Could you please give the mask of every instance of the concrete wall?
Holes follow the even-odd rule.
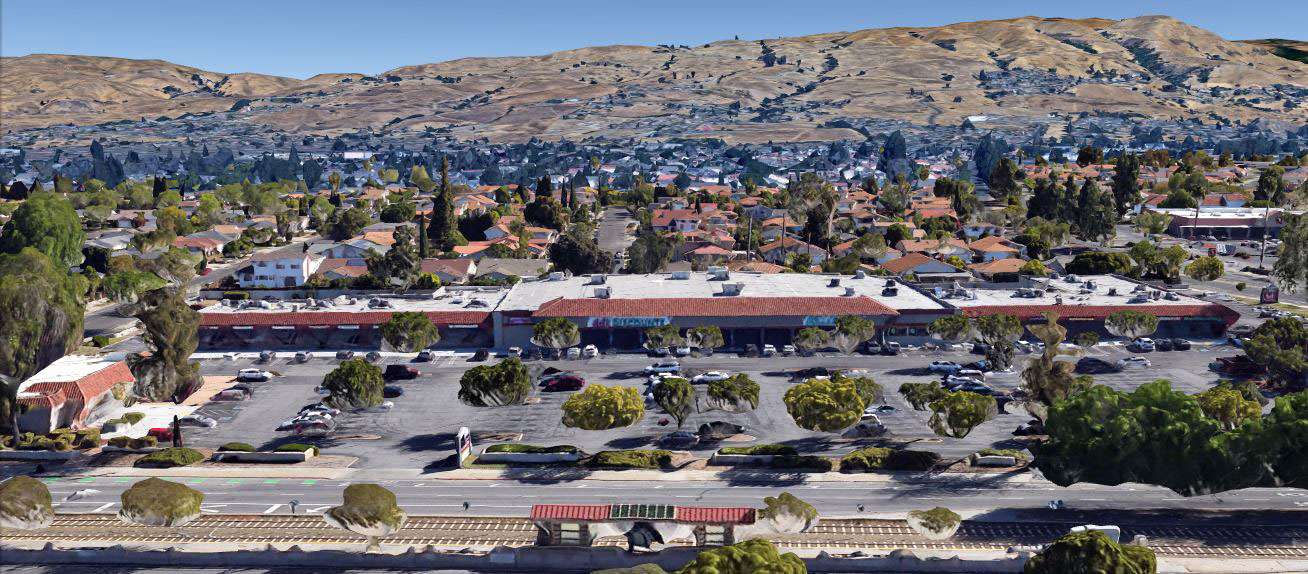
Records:
[[[244,452],[222,451],[213,453],[211,460],[218,462],[274,463],[296,463],[303,462],[314,456],[311,452]]]
[[[479,462],[518,463],[537,464],[563,462],[574,462],[580,460],[581,456],[580,452],[566,453],[520,453],[498,452],[487,452],[483,451],[477,458]]]
[[[776,455],[727,455],[721,454],[719,450],[713,454],[710,460],[710,464],[717,465],[727,466],[738,465],[765,465],[771,463]]]

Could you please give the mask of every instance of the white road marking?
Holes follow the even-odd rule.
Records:
[[[93,513],[99,513],[104,511],[114,506],[116,503],[109,502],[111,503],[106,503],[102,505],[91,511]]]
[[[264,511],[263,514],[270,514],[275,512],[276,510],[284,505],[280,503],[274,504]]]

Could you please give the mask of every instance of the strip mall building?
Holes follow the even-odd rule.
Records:
[[[905,285],[892,278],[811,274],[768,274],[712,272],[635,275],[555,276],[523,282],[509,288],[483,287],[447,288],[433,292],[400,296],[358,296],[319,300],[303,299],[210,306],[201,310],[201,347],[208,349],[328,349],[381,347],[379,328],[395,311],[424,312],[441,329],[440,347],[529,347],[535,323],[556,316],[576,323],[582,335],[582,343],[613,350],[639,350],[646,328],[670,325],[683,329],[712,325],[722,329],[726,349],[739,349],[749,344],[788,345],[799,330],[808,327],[831,328],[840,316],[855,315],[874,321],[885,339],[916,344],[928,339],[927,326],[938,318],[959,313],[974,316],[1007,312],[1026,322],[1039,321],[1044,312],[1055,312],[1071,332],[1103,331],[1103,319],[1113,312],[1128,309],[1152,313],[1160,318],[1159,335],[1203,338],[1219,336],[1239,318],[1236,312],[1220,304],[1157,290],[1117,276],[1039,281],[1015,288],[1011,282],[1000,286],[922,288]]]

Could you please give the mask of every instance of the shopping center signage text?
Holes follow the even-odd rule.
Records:
[[[587,328],[645,328],[666,326],[670,324],[670,317],[588,317],[587,322]]]

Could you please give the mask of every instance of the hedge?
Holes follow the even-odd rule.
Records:
[[[222,294],[222,299],[235,300],[247,300],[250,298],[250,294],[248,292],[240,291],[227,291]]]
[[[135,466],[145,468],[169,468],[181,466],[187,466],[202,461],[205,457],[199,452],[189,448],[179,447],[172,447],[145,455],[136,461]]]
[[[144,419],[145,415],[139,412],[128,412],[117,418],[106,421],[106,423],[135,425]]]
[[[247,443],[237,442],[229,442],[219,447],[217,451],[236,452],[256,452],[255,447]]]
[[[671,452],[664,450],[627,450],[625,451],[602,451],[594,455],[588,462],[588,466],[606,468],[633,469],[658,469],[671,464]]]
[[[793,469],[810,471],[815,472],[827,472],[831,471],[834,465],[830,459],[824,457],[808,455],[802,456],[777,456],[770,462],[769,467],[773,469]]]
[[[123,436],[118,436],[108,440],[108,445],[120,448],[135,449],[151,448],[157,446],[157,438],[152,436],[147,436],[138,438],[134,438]]]
[[[317,446],[295,443],[289,443],[279,446],[273,450],[276,452],[309,452],[315,456],[319,454],[320,450]]]
[[[545,447],[522,444],[510,443],[508,444],[496,444],[487,447],[484,452],[491,453],[519,453],[542,454],[567,453],[575,453],[579,452],[578,447],[570,445],[560,445]]]
[[[112,343],[112,338],[106,335],[96,335],[91,338],[92,345],[101,348],[107,346]]]
[[[724,455],[765,455],[794,456],[798,454],[795,448],[787,445],[773,444],[765,444],[761,445],[740,447],[726,447],[719,449],[718,453]]]
[[[1004,449],[986,448],[975,453],[979,456],[1010,456],[1015,458],[1019,463],[1028,461],[1029,457],[1025,452],[1013,449]]]
[[[896,450],[879,447],[871,447],[852,452],[842,458],[840,462],[840,472],[865,472],[878,470],[917,471],[929,470],[939,462],[940,456],[934,452],[913,450]]]
[[[92,428],[88,429],[73,430],[69,428],[59,428],[40,436],[30,432],[21,433],[18,442],[15,446],[11,436],[7,434],[0,438],[0,446],[24,450],[36,450],[67,451],[75,449],[88,449],[98,447],[100,443],[100,434],[99,429]]]

